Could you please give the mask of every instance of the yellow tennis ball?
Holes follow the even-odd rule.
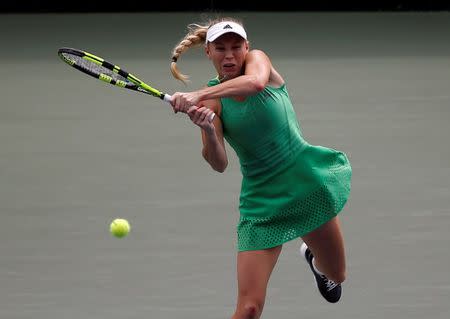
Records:
[[[118,218],[118,219],[113,220],[110,225],[110,232],[116,237],[121,238],[125,236],[129,233],[130,229],[130,225],[128,221],[127,220]]]

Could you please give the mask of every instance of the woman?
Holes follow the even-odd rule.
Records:
[[[237,153],[243,177],[240,198],[240,219],[237,227],[238,239],[237,269],[238,285],[238,297],[236,311],[233,318],[259,318],[262,312],[269,278],[281,251],[283,243],[301,237],[303,241],[300,251],[310,266],[322,295],[328,302],[337,302],[341,295],[341,284],[345,278],[345,256],[343,238],[337,215],[342,209],[350,193],[351,166],[345,154],[329,148],[308,144],[303,137],[282,76],[276,71],[267,55],[259,50],[250,50],[246,33],[241,23],[231,18],[223,18],[204,25],[190,25],[190,31],[174,49],[171,68],[175,77],[183,81],[188,78],[178,70],[176,63],[182,53],[192,47],[204,44],[206,55],[212,62],[218,74],[216,78],[210,80],[207,87],[191,92],[176,92],[172,97],[173,111],[187,113],[192,121],[201,128],[203,146],[202,155],[215,171],[224,172],[228,162],[225,148],[224,137]],[[210,121],[213,112],[215,117]]]

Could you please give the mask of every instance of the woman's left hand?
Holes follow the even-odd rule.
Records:
[[[207,132],[213,132],[215,127],[211,120],[210,120],[214,113],[212,110],[206,107],[201,107],[193,106],[188,109],[187,113],[193,123],[203,129]]]

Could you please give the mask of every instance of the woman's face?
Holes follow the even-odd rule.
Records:
[[[234,78],[242,74],[244,65],[245,57],[249,49],[247,41],[235,33],[228,33],[221,36],[214,41],[207,44],[206,49],[206,53],[213,63],[220,78],[226,80]]]

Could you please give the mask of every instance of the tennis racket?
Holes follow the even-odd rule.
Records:
[[[58,54],[61,59],[68,64],[78,70],[102,81],[118,87],[129,89],[157,97],[170,104],[171,100],[171,95],[162,92],[152,87],[135,76],[116,65],[113,64],[107,61],[102,58],[87,52],[72,48],[63,47],[58,50]],[[214,118],[214,114],[212,114],[209,119],[210,123]]]

